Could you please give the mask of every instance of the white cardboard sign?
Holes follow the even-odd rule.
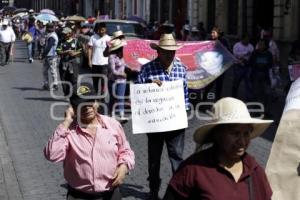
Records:
[[[131,101],[132,121],[133,134],[146,133],[162,132],[176,130],[185,128],[188,126],[186,110],[185,109],[185,101],[183,83],[180,79],[177,81],[170,81],[164,82],[160,87],[156,83],[142,84],[131,84],[130,87]]]
[[[298,78],[291,86],[288,94],[286,98],[286,102],[284,110],[284,112],[286,112],[290,110],[296,109],[300,109],[300,78]]]

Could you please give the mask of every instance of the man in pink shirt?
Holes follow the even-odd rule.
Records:
[[[64,161],[64,176],[69,186],[67,200],[80,199],[121,199],[121,195],[118,186],[122,184],[128,171],[133,169],[135,163],[134,158],[134,153],[131,149],[125,135],[122,127],[119,122],[112,118],[98,114],[98,104],[95,100],[95,93],[89,84],[83,84],[75,89],[70,99],[71,106],[65,112],[65,119],[56,129],[54,133],[50,138],[44,149],[44,154],[47,160],[54,162]]]

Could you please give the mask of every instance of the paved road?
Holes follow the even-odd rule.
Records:
[[[51,119],[50,114],[50,105],[56,102],[67,103],[65,100],[59,100],[51,98],[49,92],[41,90],[42,82],[42,67],[39,61],[29,64],[26,60],[26,53],[24,44],[17,42],[17,46],[15,62],[8,66],[0,68],[0,157],[1,161],[0,170],[0,199],[23,200],[61,200],[65,199],[66,190],[62,172],[62,164],[57,164],[51,163],[45,160],[43,154],[43,148],[49,137],[59,122]],[[122,192],[125,199],[144,199],[148,191],[147,179],[147,143],[145,135],[133,135],[131,132],[131,121],[123,125],[127,136],[136,155],[136,163],[135,170],[127,177],[126,182],[122,187]],[[248,151],[253,154],[262,165],[265,166],[274,136],[276,128],[275,123],[264,136],[253,141]],[[192,133],[201,122],[194,118],[189,121],[189,127],[186,134],[186,143],[184,155],[186,157],[194,151],[195,146],[192,140]],[[160,195],[162,196],[171,175],[170,165],[166,155],[166,151],[164,151],[161,170],[161,175],[163,180]],[[55,110],[55,115],[62,116],[64,108],[63,106]],[[277,118],[279,118],[281,106],[274,106],[277,110]],[[275,103],[282,105],[282,98]]]

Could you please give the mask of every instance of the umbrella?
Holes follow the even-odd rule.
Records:
[[[55,12],[49,9],[42,9],[41,11],[40,9],[40,14],[48,14],[55,15]]]
[[[27,12],[21,12],[16,14],[12,17],[13,19],[18,17],[23,18],[24,18],[29,15],[28,14]]]
[[[58,23],[59,19],[55,16],[50,14],[39,14],[36,18],[36,20],[45,21],[50,22],[57,21]]]
[[[86,21],[86,19],[84,17],[76,15],[72,15],[74,16],[69,16],[64,19],[64,21]]]
[[[12,12],[16,10],[16,7],[12,6],[5,6],[4,8],[3,6],[3,11]]]
[[[19,13],[24,13],[28,12],[28,9],[26,8],[19,8],[15,10],[14,13],[15,15]]]

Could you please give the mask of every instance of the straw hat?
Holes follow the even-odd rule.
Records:
[[[33,37],[32,36],[29,32],[25,32],[21,37],[21,39],[27,43],[31,43],[33,41]]]
[[[159,48],[166,50],[168,50],[173,51],[178,49],[182,47],[182,46],[177,44],[172,34],[162,34],[159,41],[158,45],[154,43],[150,43],[150,47],[153,49],[157,50]]]
[[[253,130],[251,134],[251,138],[254,138],[262,134],[269,126],[274,120],[264,120],[253,118],[252,119],[245,103],[237,99],[231,97],[227,97],[219,100],[213,106],[213,112],[212,116],[213,118],[212,122],[202,125],[195,131],[194,136],[194,141],[201,145],[204,141],[213,128],[221,124],[249,124],[253,125]]]
[[[109,49],[109,52],[116,50],[126,45],[127,44],[123,41],[119,39],[114,39],[116,40],[112,40],[110,44],[111,45]]]
[[[112,35],[112,40],[116,39],[120,37],[126,38],[125,37],[124,33],[120,30],[117,31],[113,32]]]

